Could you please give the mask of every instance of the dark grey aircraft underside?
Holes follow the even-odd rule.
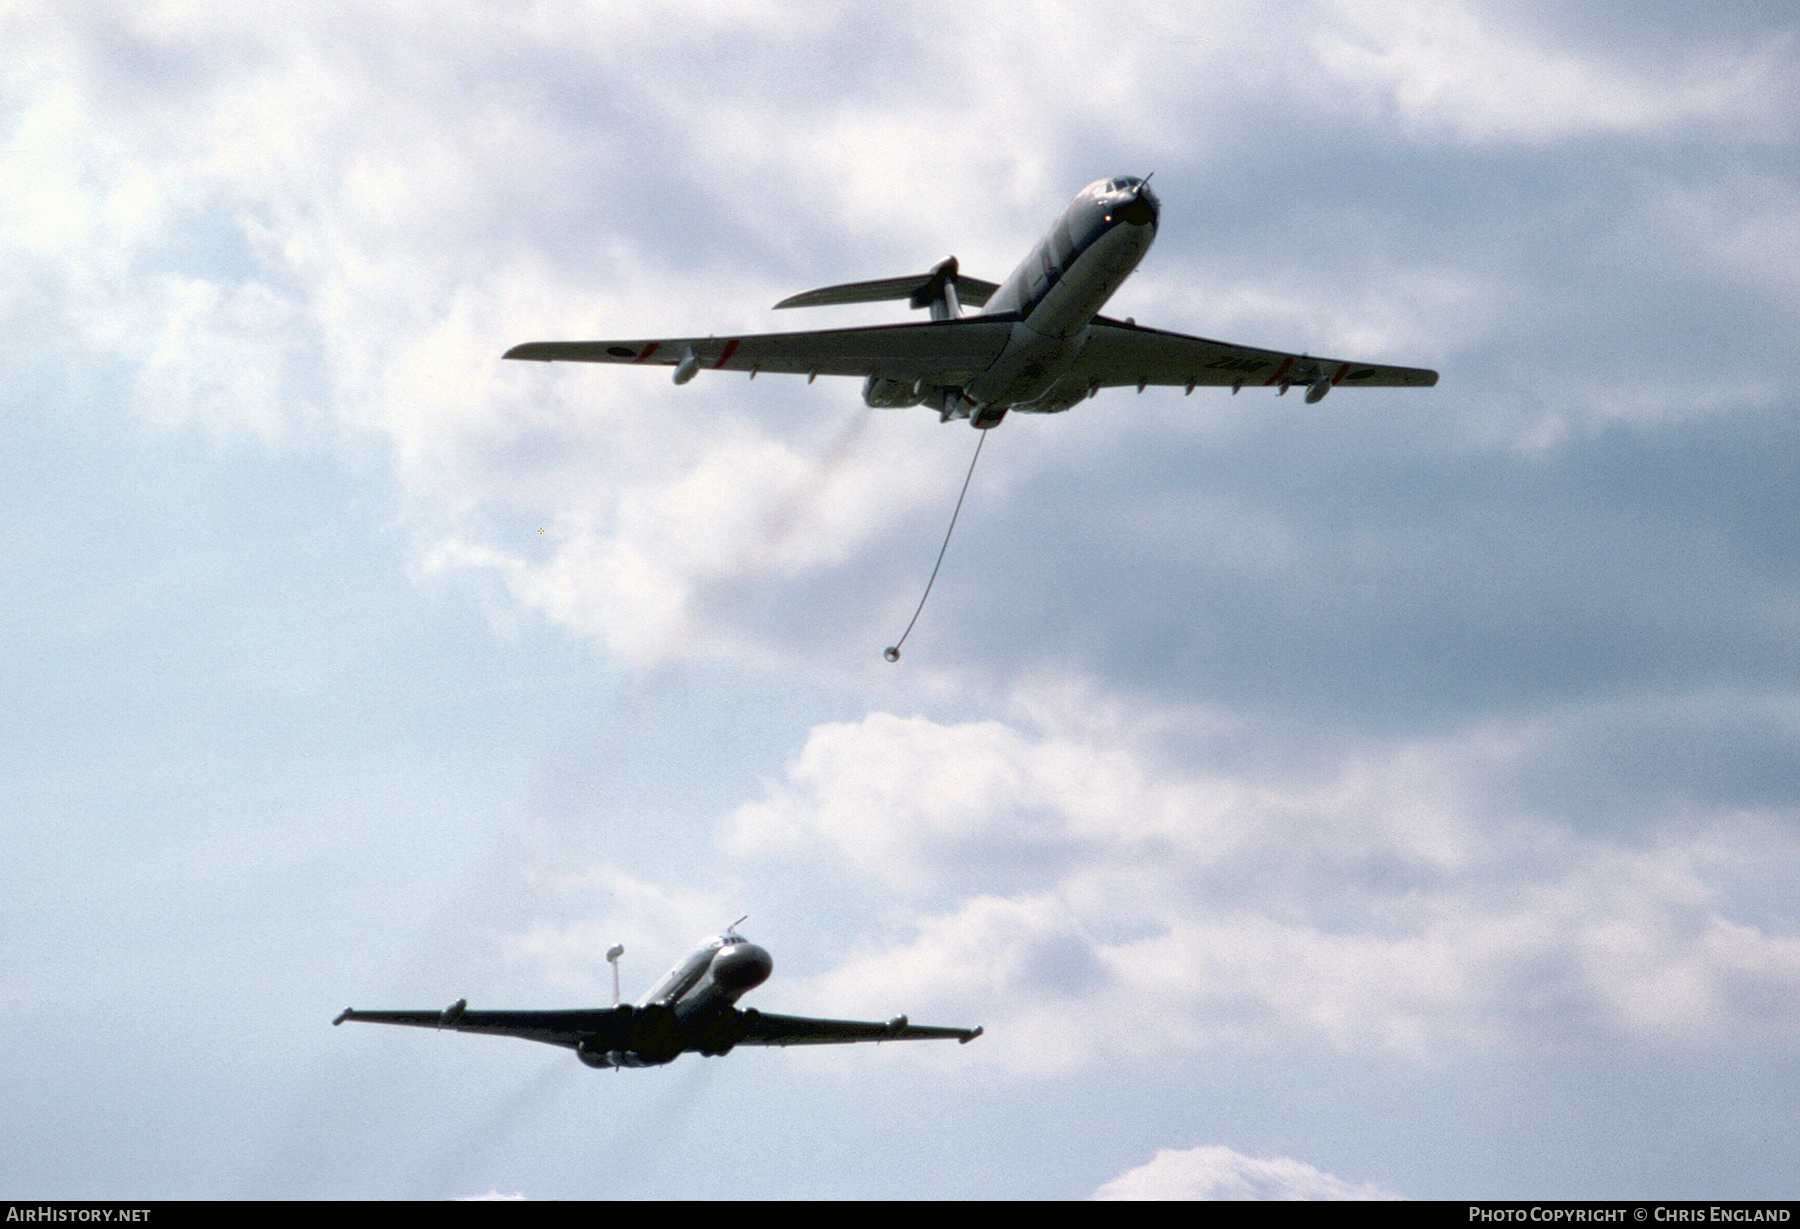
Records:
[[[638,1005],[564,1010],[469,1010],[464,999],[443,1010],[346,1010],[333,1021],[335,1026],[349,1020],[515,1037],[573,1049],[583,1062],[596,1067],[638,1067],[664,1064],[684,1053],[719,1056],[740,1045],[789,1046],[952,1038],[963,1044],[981,1035],[984,1030],[911,1025],[904,1015],[885,1022],[862,1022],[781,1015],[734,1007],[735,999],[767,979],[773,967],[766,950],[729,931],[702,944],[660,980]]]

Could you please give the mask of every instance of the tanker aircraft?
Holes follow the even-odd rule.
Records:
[[[923,405],[938,411],[941,420],[966,419],[982,430],[998,425],[1008,412],[1049,413],[1064,411],[1106,387],[1196,386],[1274,386],[1283,394],[1294,384],[1306,385],[1306,402],[1315,404],[1337,385],[1432,387],[1437,372],[1250,348],[1151,328],[1097,314],[1142,259],[1155,237],[1161,204],[1146,180],[1128,176],[1099,181],[1082,190],[1006,282],[998,284],[963,275],[953,255],[923,274],[833,286],[798,294],[775,305],[778,309],[906,299],[913,308],[929,308],[930,319],[894,325],[727,337],[527,343],[508,350],[504,358],[674,367],[674,383],[687,384],[701,369],[761,372],[862,377],[864,403],[877,409]],[[982,310],[964,317],[963,305]]]
[[[735,1007],[735,1000],[770,977],[773,963],[768,951],[735,933],[735,927],[705,941],[666,974],[636,1005],[617,1003],[617,959],[623,947],[610,949],[607,960],[614,962],[615,1006],[608,1008],[561,1010],[468,1010],[465,998],[440,1011],[363,1011],[347,1008],[332,1022],[365,1021],[517,1037],[572,1048],[583,1063],[596,1068],[646,1067],[667,1064],[686,1051],[719,1057],[739,1045],[784,1046],[949,1038],[965,1044],[983,1034],[983,1030],[911,1025],[904,1014],[884,1022],[854,1022],[780,1015]]]

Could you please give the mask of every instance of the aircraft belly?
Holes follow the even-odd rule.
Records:
[[[996,361],[966,386],[966,394],[977,403],[990,406],[1011,406],[1035,401],[1051,389],[1069,368],[1080,348],[1079,339],[1047,337],[1022,322],[1015,324],[1004,349]]]
[[[1011,407],[1018,412],[1047,414],[1066,411],[1087,398],[1090,392],[1089,386],[1072,372],[1068,372],[1040,396],[1031,402]]]

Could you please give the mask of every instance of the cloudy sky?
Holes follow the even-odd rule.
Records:
[[[16,3],[0,8],[0,502],[5,890],[0,900],[0,1092],[15,1130],[0,1158],[7,1197],[1584,1197],[1794,1197],[1800,1093],[1800,360],[1800,24],[1774,7],[1468,0],[849,6],[819,3],[305,5]],[[812,286],[920,271],[947,255],[999,281],[1084,184],[1155,171],[1160,239],[1108,312],[1240,343],[1439,368],[1435,390],[1341,390],[1314,407],[1261,390],[1110,391],[1060,417],[1012,417],[990,436],[935,592],[898,665],[884,663],[927,577],[976,436],[923,410],[868,411],[853,383],[500,362],[516,342],[879,323],[899,304],[771,314],[769,304]],[[557,1007],[607,1002],[613,941],[634,994],[700,939],[742,916],[777,968],[751,1001],[766,1009],[987,1027],[978,1043],[755,1052],[613,1075],[525,1042],[329,1025],[341,1007]]]

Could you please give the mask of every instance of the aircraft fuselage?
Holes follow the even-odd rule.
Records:
[[[766,949],[729,931],[707,940],[666,973],[632,1009],[638,1043],[629,1049],[595,1050],[582,1045],[576,1051],[583,1062],[596,1067],[638,1067],[663,1065],[681,1053],[680,1038],[705,1037],[710,1028],[730,1018],[733,1005],[745,993],[766,981],[772,971],[772,959]],[[721,1036],[722,1049],[730,1048]]]
[[[962,391],[966,406],[946,404],[945,417],[962,417],[965,407],[974,426],[984,429],[998,424],[1009,408],[1029,412],[1053,412],[1069,408],[1092,390],[1064,378],[1084,343],[1087,326],[1147,253],[1155,236],[1161,205],[1145,181],[1131,176],[1095,182],[1079,193],[1047,233],[993,295],[980,314],[985,317],[1017,317],[1008,341],[1000,356]]]

